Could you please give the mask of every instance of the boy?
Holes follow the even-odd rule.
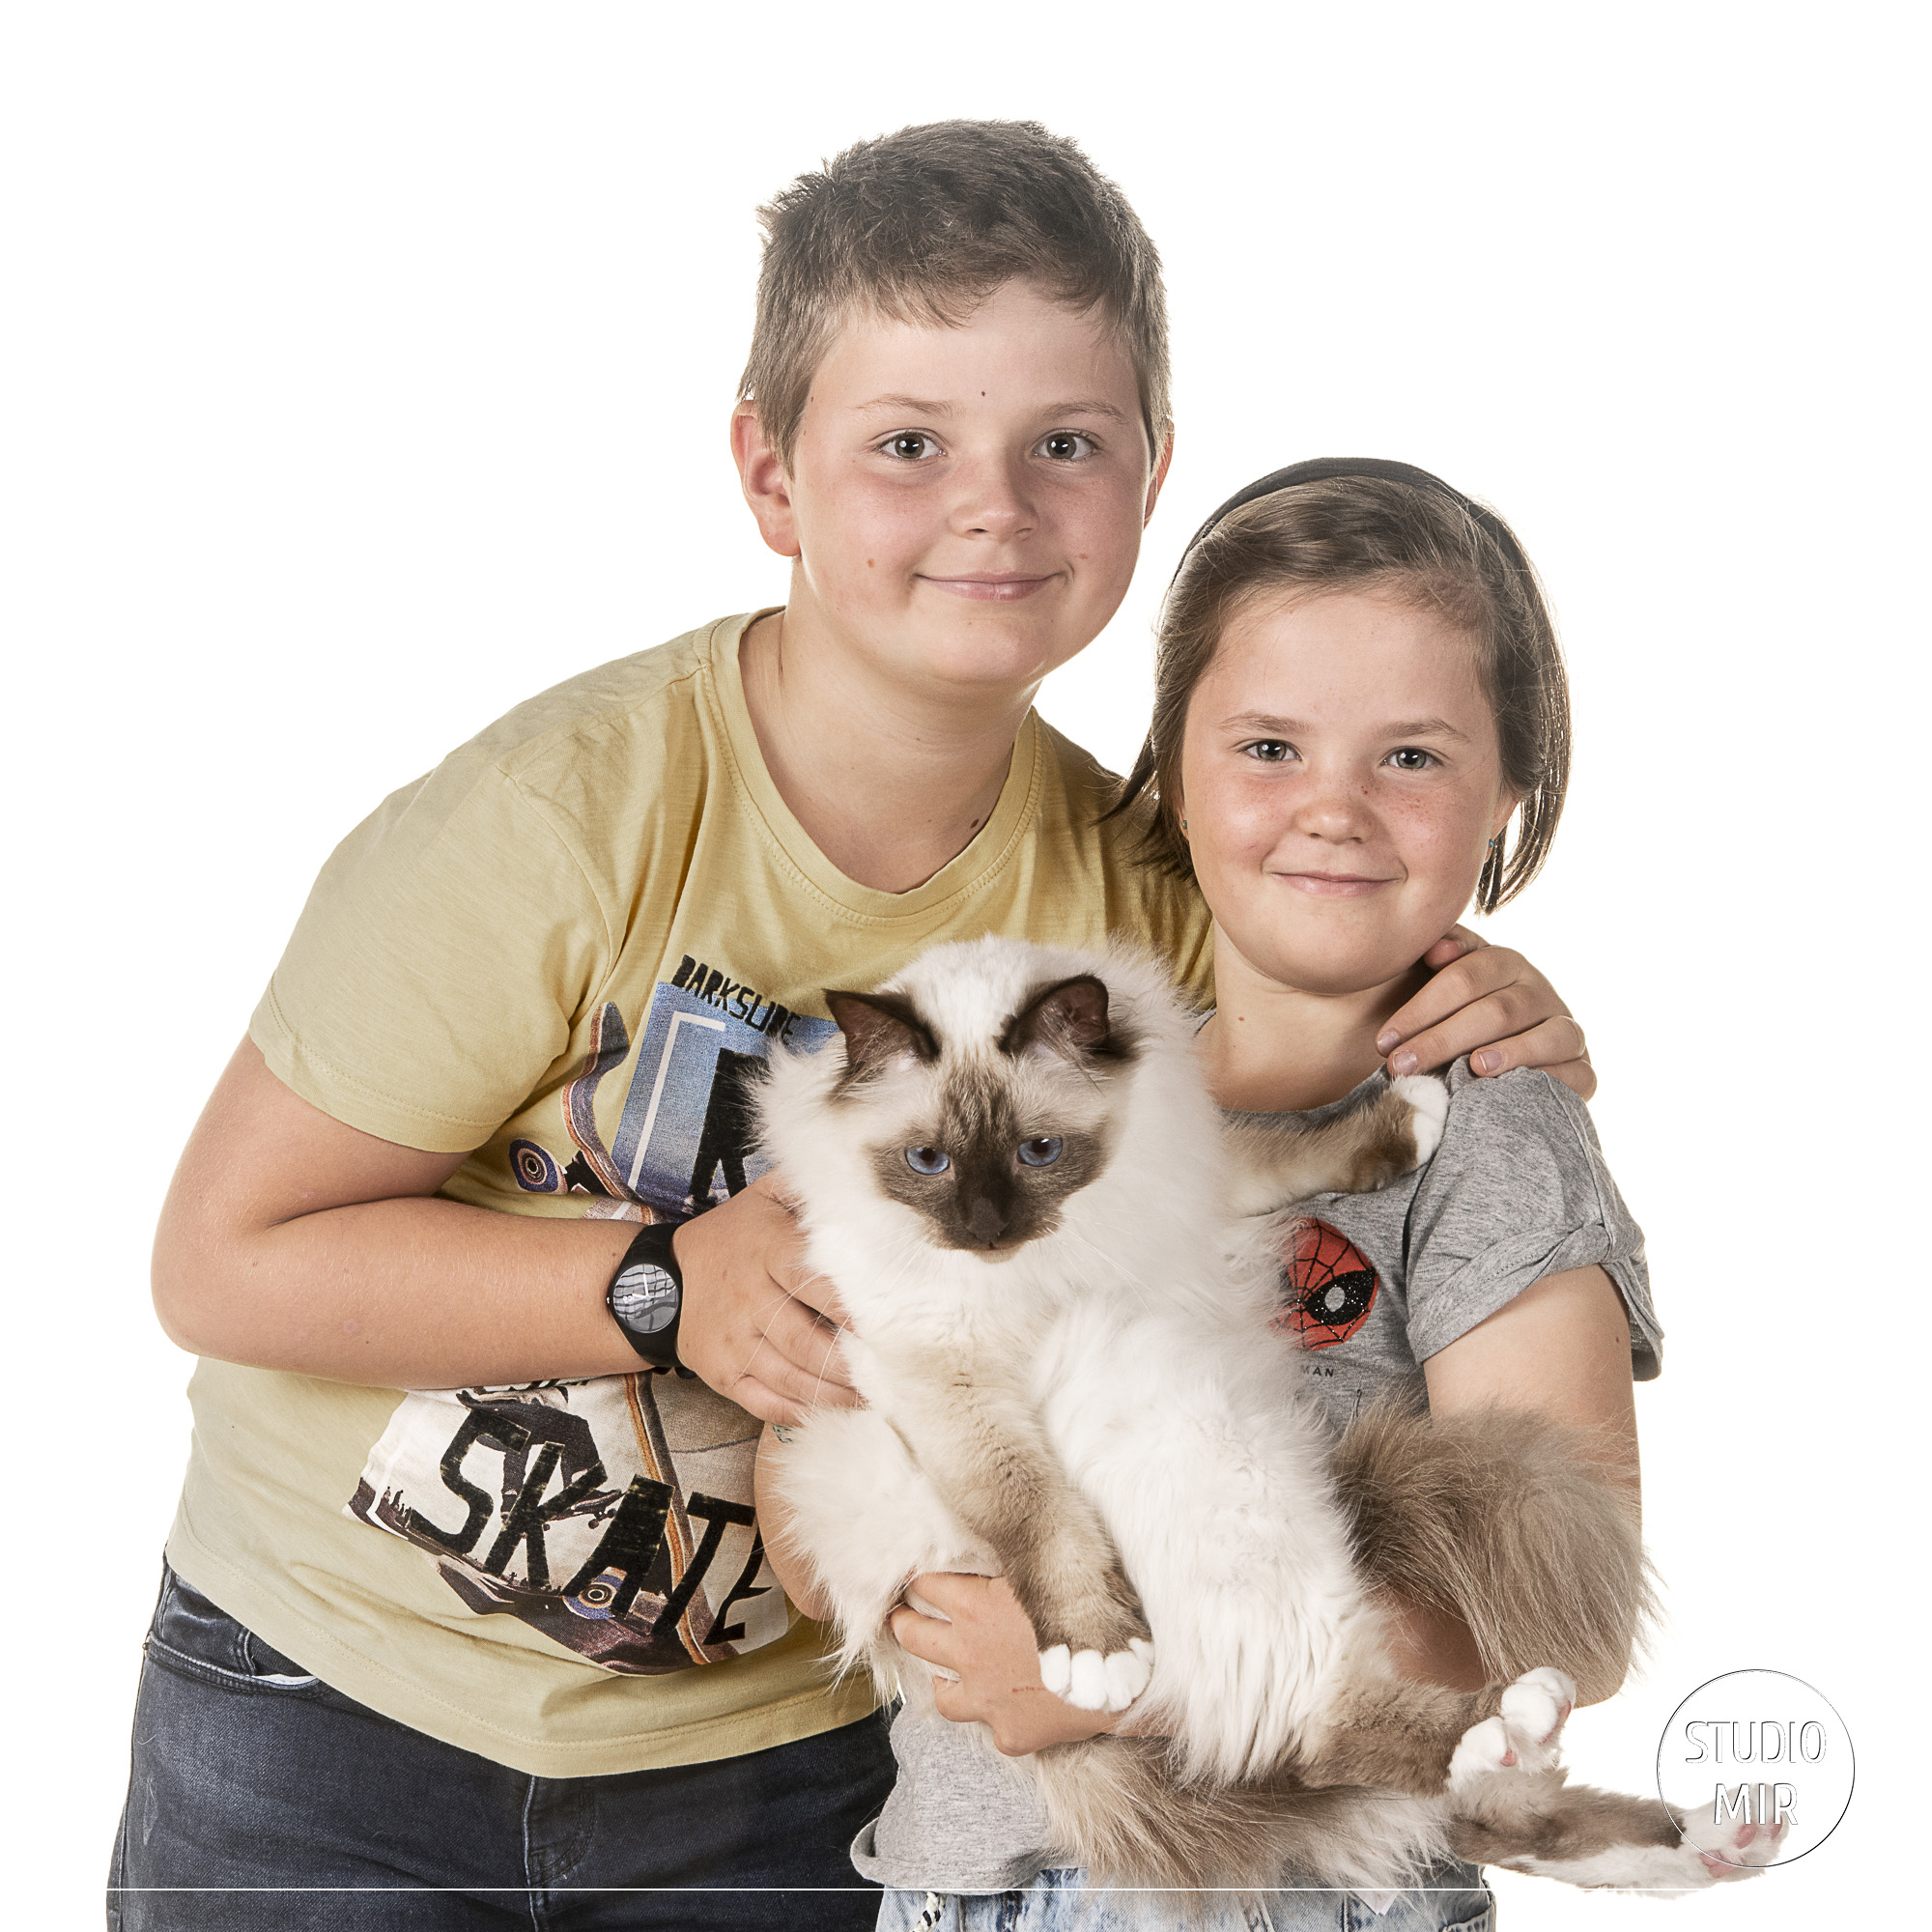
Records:
[[[1103,823],[1108,779],[1029,710],[1038,681],[1099,632],[1123,594],[1172,448],[1159,264],[1129,208],[1071,146],[1030,125],[944,124],[860,146],[774,203],[735,453],[760,534],[795,565],[784,611],[724,620],[536,697],[384,804],[334,855],[184,1158],[156,1244],[156,1303],[172,1336],[198,1353],[195,1444],[145,1672],[116,1881],[126,1926],[343,1923],[328,1895],[193,1897],[146,1886],[357,1888],[355,1924],[481,1925],[501,1910],[547,1924],[869,1923],[843,1849],[891,1782],[883,1730],[862,1686],[826,1686],[813,1627],[790,1614],[763,1568],[750,1498],[757,1422],[851,1396],[786,1214],[745,1146],[742,1077],[775,1040],[808,1046],[829,1033],[820,988],[875,983],[931,943],[1000,929],[1075,945],[1134,933],[1206,991],[1206,918],[1188,891],[1132,864],[1137,822]],[[1547,987],[1511,953],[1458,958],[1398,1020],[1404,1051],[1434,1065],[1508,1031],[1494,1066],[1577,1057],[1581,1039]],[[718,1889],[625,1897],[611,1888],[785,1889],[777,1912]]]

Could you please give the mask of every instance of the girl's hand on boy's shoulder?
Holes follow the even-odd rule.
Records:
[[[1587,1101],[1598,1085],[1582,1031],[1547,979],[1517,951],[1490,945],[1465,927],[1456,926],[1425,953],[1422,963],[1433,971],[1430,981],[1390,1018],[1377,1041],[1392,1076],[1438,1068],[1467,1054],[1478,1076],[1492,1076],[1519,1066],[1542,1067]]]

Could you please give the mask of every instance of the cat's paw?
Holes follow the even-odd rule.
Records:
[[[1414,1165],[1419,1167],[1430,1160],[1441,1142],[1449,1106],[1449,1090],[1441,1079],[1428,1075],[1404,1075],[1391,1081],[1394,1092],[1411,1108],[1410,1127],[1415,1143]]]
[[[1449,1764],[1448,1789],[1461,1793],[1481,1779],[1510,1771],[1532,1774],[1553,1770],[1559,1761],[1559,1732],[1575,1705],[1575,1684],[1561,1671],[1548,1666],[1528,1673],[1502,1691],[1497,1715],[1471,1727],[1460,1741]]]
[[[1096,1650],[1072,1651],[1066,1644],[1054,1645],[1039,1653],[1040,1677],[1045,1688],[1077,1709],[1114,1713],[1126,1710],[1145,1690],[1152,1675],[1153,1652],[1152,1642],[1136,1637],[1128,1639],[1128,1649],[1104,1655]]]
[[[1788,1817],[1780,1818],[1775,1826],[1757,1825],[1741,1818],[1717,1818],[1714,1805],[1712,1815],[1696,1812],[1687,1816],[1680,1828],[1688,1833],[1680,1854],[1688,1885],[1702,1887],[1756,1877],[1762,1868],[1776,1861],[1791,1824]]]

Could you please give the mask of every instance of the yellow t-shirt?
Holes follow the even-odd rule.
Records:
[[[877,984],[933,943],[1002,931],[1077,947],[1128,935],[1173,958],[1179,980],[1207,990],[1207,916],[1192,891],[1132,863],[1138,819],[1096,823],[1110,781],[1094,760],[1029,714],[993,815],[965,851],[913,892],[890,895],[843,878],[810,843],[765,773],[744,700],[736,651],[749,617],[734,617],[573,679],[521,706],[377,810],[327,861],[250,1028],[275,1075],[331,1117],[396,1144],[470,1154],[442,1190],[451,1199],[522,1215],[678,1218],[721,1201],[759,1172],[740,1107],[744,1072],[778,1040],[808,1047],[834,1032],[820,989]],[[697,1381],[649,1374],[484,1390],[396,1392],[202,1361],[193,1378],[194,1448],[168,1557],[189,1582],[330,1685],[413,1728],[537,1776],[581,1776],[702,1761],[784,1744],[860,1718],[871,1705],[868,1686],[828,1684],[821,1631],[790,1609],[764,1561],[750,1502],[757,1422]]]

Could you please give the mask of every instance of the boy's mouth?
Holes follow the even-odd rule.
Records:
[[[1055,580],[1055,574],[1038,575],[1015,573],[972,573],[950,576],[924,575],[922,580],[952,595],[982,601],[1010,601],[1028,597]]]

